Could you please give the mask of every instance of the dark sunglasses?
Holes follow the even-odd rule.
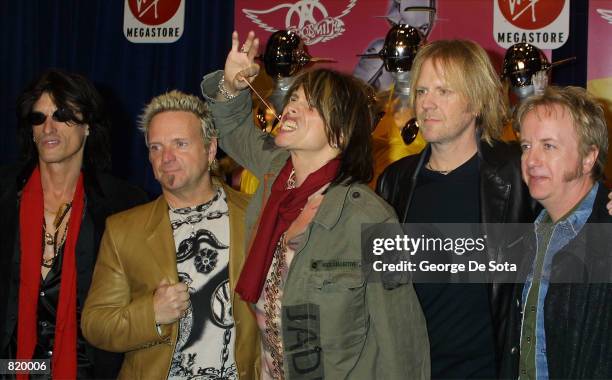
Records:
[[[74,113],[70,109],[66,108],[57,108],[51,116],[53,120],[57,122],[61,122],[76,121]],[[28,114],[27,119],[28,123],[33,126],[40,125],[44,123],[47,119],[47,115],[41,112],[37,111],[33,111]]]

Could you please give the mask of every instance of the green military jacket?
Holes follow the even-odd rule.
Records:
[[[411,282],[389,290],[385,289],[380,281],[373,281],[374,273],[361,270],[361,228],[363,223],[396,223],[397,219],[392,208],[362,183],[348,186],[333,186],[328,190],[295,255],[289,269],[282,298],[282,337],[284,352],[284,371],[286,379],[424,379],[430,377],[429,346],[424,317]],[[258,177],[260,184],[248,207],[246,216],[247,246],[256,233],[260,213],[277,175],[289,157],[288,152],[276,147],[270,137],[253,125],[250,92],[244,91],[231,101],[214,102],[221,73],[207,74],[202,83],[202,93],[209,101],[219,135],[219,146],[235,160]]]

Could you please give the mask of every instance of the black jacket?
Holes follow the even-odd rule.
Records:
[[[147,198],[143,191],[125,182],[103,173],[85,173],[84,178],[86,208],[81,226],[76,248],[77,282],[77,299],[79,304],[83,305],[88,292],[99,247],[107,216],[146,202]],[[10,340],[15,332],[17,320],[20,261],[19,225],[19,200],[22,189],[29,178],[30,172],[17,167],[2,167],[0,171],[0,358],[6,358]],[[98,378],[115,378],[121,365],[122,356],[102,351],[88,345],[87,353],[94,366],[94,375]]]
[[[612,222],[606,206],[608,199],[608,189],[600,182],[591,214],[581,232],[555,255],[552,263],[551,280],[544,304],[544,318],[549,378],[554,379],[612,379],[612,284],[610,280],[612,273],[612,237],[610,233],[611,228],[604,225]],[[513,307],[509,323],[510,327],[505,350],[514,354],[504,356],[503,371],[507,378],[517,378],[519,374],[519,355],[522,314],[522,300],[523,284],[518,284],[515,289]],[[533,263],[536,247],[533,234],[525,238],[522,245],[517,245],[524,253],[527,267]],[[600,283],[590,283],[584,280],[586,275]]]
[[[520,161],[520,148],[515,144],[496,142],[491,146],[482,141],[479,145],[480,171],[480,195],[481,223],[530,223],[534,220],[536,205],[534,201],[530,198],[528,190],[521,178]],[[400,222],[405,222],[416,186],[419,173],[431,154],[431,149],[429,144],[420,154],[406,157],[389,165],[379,179],[377,189],[378,194],[395,208]],[[497,365],[500,370],[507,331],[508,317],[511,307],[513,288],[513,284],[491,284],[489,295],[495,336]],[[501,262],[491,250],[489,259]],[[490,239],[496,238],[489,235]]]

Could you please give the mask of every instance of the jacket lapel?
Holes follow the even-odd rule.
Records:
[[[478,152],[480,160],[480,200],[481,216],[480,214],[481,223],[501,223],[505,221],[506,210],[510,196],[511,188],[511,184],[503,179],[505,178],[497,173],[503,163],[500,161],[495,152],[494,147],[489,146],[485,141],[478,144],[479,148]]]
[[[99,247],[96,243],[96,237],[94,225],[89,207],[85,207],[84,212],[82,216],[79,234],[75,250],[75,255],[77,275],[77,293],[79,304],[83,305],[90,286],[97,255],[96,247]],[[93,201],[85,199],[86,206]]]
[[[244,233],[245,229],[244,222],[244,210],[248,203],[249,199],[246,195],[240,194],[223,183],[213,180],[216,186],[222,186],[226,195],[229,214],[229,230],[230,234],[229,255],[229,281],[232,292],[232,300],[234,295],[233,291],[242,269],[246,255],[244,247]]]
[[[148,254],[157,265],[161,273],[169,279],[172,284],[178,281],[178,277],[176,261],[176,250],[168,213],[168,206],[163,195],[158,197],[145,224],[145,230],[146,238],[145,242]]]
[[[398,200],[394,203],[397,205],[396,209],[400,223],[406,223],[409,208],[416,188],[418,176],[424,163],[430,157],[431,148],[429,144],[427,144],[424,150],[419,154],[419,158],[415,170],[411,172],[409,171],[403,171],[402,176],[398,181],[396,188],[399,189],[398,194]],[[409,186],[404,190],[405,183]]]

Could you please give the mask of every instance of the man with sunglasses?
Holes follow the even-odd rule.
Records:
[[[121,356],[96,349],[85,341],[80,330],[80,314],[89,288],[106,216],[147,201],[144,192],[107,174],[110,167],[109,126],[103,110],[101,96],[87,79],[80,75],[53,69],[45,72],[27,87],[18,99],[17,110],[19,124],[18,135],[22,156],[19,166],[0,168],[0,358],[26,360],[49,360],[48,373],[55,378],[115,378],[121,363]]]

